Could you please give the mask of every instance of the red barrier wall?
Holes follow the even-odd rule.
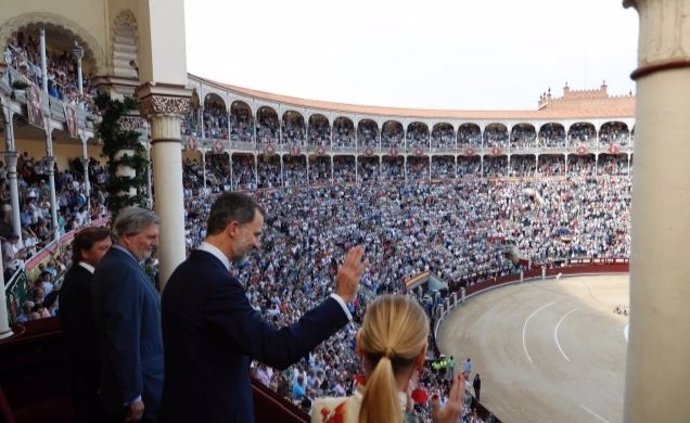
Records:
[[[545,278],[551,278],[555,277],[559,274],[566,275],[578,275],[604,273],[625,273],[629,272],[629,259],[582,259],[572,262],[570,266],[547,268]],[[496,287],[504,284],[516,282],[520,280],[520,274],[511,274],[482,281],[469,286],[465,287],[465,292],[466,296],[472,295],[484,290]],[[524,272],[524,280],[542,277],[542,268],[533,268]]]

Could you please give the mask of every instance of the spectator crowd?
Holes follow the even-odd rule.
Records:
[[[480,158],[469,153],[461,157],[427,155],[372,157],[339,156],[334,158],[294,156],[235,154],[209,154],[202,160],[186,159],[183,165],[187,249],[196,248],[204,238],[211,195],[230,190],[251,190],[267,211],[262,251],[232,270],[243,284],[252,306],[277,327],[290,324],[330,293],[339,258],[353,245],[364,244],[370,265],[351,309],[355,323],[313,351],[298,364],[282,372],[254,363],[252,372],[259,381],[307,410],[316,397],[349,395],[357,385],[362,366],[352,344],[367,304],[380,293],[404,293],[405,282],[422,272],[431,271],[455,289],[483,278],[516,273],[528,266],[551,266],[564,259],[582,257],[607,258],[630,256],[630,181],[628,156],[615,154],[580,154],[567,156],[499,155]],[[362,146],[389,149],[472,149],[482,145],[519,150],[537,146],[564,146],[566,142],[628,145],[631,133],[620,121],[605,125],[598,136],[592,124],[573,125],[567,134],[561,125],[547,124],[538,131],[526,124],[508,129],[497,123],[482,130],[476,125],[464,124],[455,135],[452,125],[440,124],[430,128],[416,121],[405,130],[399,122],[387,121],[380,132],[377,125],[338,118],[331,127],[327,119],[310,119],[307,126],[301,116],[260,113],[255,121],[250,109],[234,103],[228,112],[224,102],[209,98],[201,110],[193,110],[183,119],[182,134],[241,142],[282,143],[301,145],[343,147]],[[58,235],[77,229],[90,221],[106,216],[104,188],[108,175],[98,160],[73,160],[65,170],[54,165],[58,223],[53,229],[46,163],[24,153],[18,156],[17,168],[20,199],[21,243],[11,227],[10,191],[6,166],[0,162],[0,199],[3,205],[0,230],[5,280]],[[71,258],[58,253],[37,271],[30,287],[30,298],[21,305],[18,321],[22,322],[57,315],[60,278]],[[85,97],[78,97],[75,58],[71,51],[48,50],[48,95],[63,101],[92,103],[89,77],[84,78]],[[41,84],[37,37],[20,32],[13,34],[4,50],[4,61],[34,83]],[[429,364],[420,375],[415,386],[423,392],[448,392],[455,365],[440,371]],[[485,422],[477,415],[475,403],[468,397],[462,421],[472,423]],[[429,422],[431,410],[428,401],[419,400],[415,406],[419,421]],[[412,292],[432,318],[436,299]],[[474,392],[479,397],[478,378],[467,358],[462,371],[474,378]],[[85,164],[89,175],[90,198],[84,177]],[[146,264],[155,272],[155,260]],[[614,312],[627,314],[627,309],[618,308]]]
[[[630,218],[629,214],[631,183],[628,177],[605,176],[560,178],[487,180],[475,179],[446,182],[343,184],[315,187],[294,186],[283,189],[257,190],[255,195],[266,209],[266,226],[261,253],[253,256],[243,265],[233,269],[245,286],[247,295],[253,306],[278,327],[293,322],[329,293],[338,258],[352,245],[363,244],[371,267],[363,278],[359,296],[351,310],[358,322],[368,302],[378,294],[386,292],[403,292],[404,281],[424,271],[431,271],[456,288],[472,281],[465,276],[493,277],[519,271],[523,266],[506,253],[506,245],[534,266],[551,266],[555,260],[579,257],[628,257],[630,252]],[[253,370],[257,378],[297,404],[310,404],[315,397],[347,395],[355,387],[360,364],[353,348],[354,325],[318,348],[300,363],[281,373],[257,364]],[[203,224],[210,202],[204,198],[187,199],[187,244],[192,247],[199,244],[204,235]],[[420,386],[427,391],[443,390],[449,381],[445,375],[427,368],[420,379]],[[429,411],[424,405],[416,405],[423,422],[428,421]],[[480,421],[468,403],[465,421]],[[425,304],[430,314],[434,305]]]
[[[238,188],[252,191],[266,210],[266,226],[261,253],[253,255],[245,264],[233,268],[254,307],[278,327],[293,322],[330,292],[338,258],[352,245],[363,244],[371,267],[364,276],[358,298],[350,308],[358,323],[368,302],[382,292],[404,292],[404,282],[424,271],[431,271],[454,288],[485,278],[517,272],[526,265],[515,260],[515,255],[527,258],[532,266],[551,266],[554,261],[578,257],[630,257],[630,177],[618,175],[488,179],[482,178],[446,179],[437,182],[422,177],[428,158],[418,158],[407,182],[365,178],[357,185],[344,174],[334,174],[336,183],[311,186],[292,182],[305,179],[296,157],[284,163],[285,186],[280,184],[280,162],[261,164],[259,181],[278,181],[258,188],[249,181]],[[287,371],[279,372],[256,364],[253,370],[258,379],[294,402],[306,407],[315,397],[348,395],[355,385],[361,365],[352,345],[357,323],[324,344]],[[209,155],[206,159],[206,191],[202,184],[202,163],[190,159],[184,163],[187,248],[197,247],[205,235],[205,222],[211,202],[207,196],[230,189],[229,168],[253,175],[240,180],[253,179],[254,160],[250,155],[235,155],[231,164],[227,155]],[[101,188],[106,176],[99,162],[90,160],[89,173],[92,184],[92,216],[85,215],[83,170],[78,159],[67,170],[55,172],[62,232],[103,214]],[[23,227],[29,244],[37,240],[34,251],[52,239],[52,232],[44,226],[50,221],[44,164],[22,153],[19,162]],[[53,292],[59,291],[59,274],[69,259],[61,257],[41,272],[32,285],[32,299],[24,304],[20,319],[36,319],[57,313]],[[428,366],[418,381],[420,388],[428,392],[443,391],[451,379]],[[430,412],[426,403],[415,406],[422,421],[429,421]],[[388,161],[389,172],[400,174],[403,168],[401,159]],[[464,421],[480,421],[469,400]],[[433,299],[417,297],[431,315],[434,308]],[[7,203],[9,191],[5,180],[1,193]],[[336,168],[353,170],[354,159],[351,164],[339,164]],[[319,172],[329,174],[328,161],[324,161]],[[15,251],[10,238],[3,247],[3,255],[10,245]],[[235,159],[248,160],[247,165],[238,165]]]

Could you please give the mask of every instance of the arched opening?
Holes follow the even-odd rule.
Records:
[[[239,191],[242,190],[255,190],[257,187],[255,176],[255,157],[251,154],[238,154],[232,154],[232,176],[233,190]]]
[[[538,159],[538,172],[540,176],[550,177],[551,176],[565,176],[565,156],[561,154],[555,154],[553,155],[540,155]]]
[[[421,122],[413,122],[408,125],[407,134],[407,151],[412,152],[418,149],[426,152],[429,148],[429,142],[430,136],[428,127],[425,123]]]
[[[285,187],[302,186],[307,185],[307,159],[305,155],[299,154],[301,155],[286,155],[283,159],[283,184]]]
[[[405,180],[404,165],[404,158],[399,155],[395,156],[385,156],[382,158],[381,173],[381,179],[390,181],[399,180]]]
[[[510,148],[516,150],[532,148],[536,148],[536,131],[533,125],[525,123],[521,123],[512,127],[510,139]]]
[[[88,110],[96,111],[93,98],[96,94],[91,79],[96,72],[98,67],[94,52],[93,41],[87,41],[79,34],[70,29],[53,22],[46,22],[40,19],[19,27],[6,38],[5,45],[5,60],[10,68],[16,71],[15,76],[41,87],[42,81],[40,42],[40,28],[45,29],[47,69],[47,82],[49,96],[65,102],[76,103],[82,100]],[[82,74],[81,84],[84,96],[80,95],[79,88],[80,82],[78,76],[79,63],[81,64]],[[65,21],[63,17],[55,22]]]
[[[360,181],[365,182],[374,182],[379,180],[380,176],[380,165],[379,158],[374,156],[360,156],[358,159],[358,177]]]
[[[253,130],[253,118],[251,109],[247,103],[238,100],[231,103],[229,123],[230,125],[230,137],[231,141],[246,142],[252,142]]]
[[[435,125],[433,127],[431,135],[431,147],[437,149],[451,149],[455,147],[455,138],[454,129],[452,125],[448,123],[442,122],[444,123],[438,123]]]
[[[207,188],[210,188],[211,193],[220,193],[230,188],[232,184],[230,157],[228,153],[224,151],[217,152],[212,149],[205,153],[206,174],[207,182]]]
[[[315,146],[326,146],[330,145],[331,131],[329,120],[323,114],[315,114],[309,117],[308,138],[308,145]]]
[[[137,23],[136,18],[130,10],[124,10],[119,13],[113,21],[112,30],[112,52],[113,74],[118,77],[129,78],[139,80],[138,67],[138,50],[137,52],[138,34]]]
[[[565,129],[563,125],[559,123],[545,123],[539,130],[539,145],[546,148],[562,148],[566,146]]]
[[[93,67],[89,69],[93,74],[105,73],[105,57],[97,39],[88,31],[75,22],[67,19],[63,16],[45,12],[32,12],[15,16],[5,22],[0,29],[0,41],[6,46],[16,40],[18,34],[22,31],[25,35],[34,35],[38,40],[38,30],[43,27],[46,31],[46,42],[49,50],[51,45],[56,45],[60,51],[71,51],[75,40],[83,49],[83,58],[84,66],[89,65]]]
[[[587,145],[595,142],[597,137],[596,130],[593,124],[586,122],[580,122],[572,124],[568,131],[568,142],[570,146],[576,146],[582,144]]]
[[[345,148],[354,147],[356,143],[356,134],[352,120],[346,117],[339,117],[334,120],[333,129],[333,147],[343,147]]]
[[[257,135],[257,144],[277,144],[279,134],[280,124],[277,113],[272,107],[264,106],[257,109],[257,125],[256,129]]]
[[[355,167],[355,157],[348,155],[346,156],[340,155],[334,157],[333,161],[334,165],[333,169],[334,181],[337,184],[341,184],[346,183],[355,182],[356,178]]]
[[[616,121],[608,122],[603,124],[599,132],[599,143],[607,145],[615,144],[621,146],[626,146],[629,144],[630,132],[627,125],[624,122]]]
[[[306,130],[304,117],[298,112],[290,110],[284,113],[282,119],[282,141],[284,144],[295,145],[303,145],[306,135]]]
[[[204,103],[203,117],[205,137],[215,139],[228,139],[228,116],[225,103],[221,97],[214,93],[210,93],[205,96]]]
[[[500,123],[492,123],[485,128],[483,136],[484,141],[484,145],[489,148],[508,148],[508,137],[509,139],[507,128],[506,126]]]
[[[477,155],[472,156],[459,156],[457,160],[457,178],[477,178],[481,177],[481,158]]]
[[[370,148],[374,149],[378,146],[379,136],[379,130],[378,126],[376,122],[370,119],[363,119],[359,121],[357,129],[358,145],[359,147]]]
[[[383,149],[396,148],[400,148],[401,145],[404,138],[404,129],[402,124],[397,121],[389,120],[384,123],[382,127],[381,145]]]
[[[283,181],[281,175],[281,171],[280,156],[273,154],[269,155],[265,154],[260,154],[257,158],[257,167],[258,189],[266,189],[279,188],[283,186]]]
[[[480,127],[478,125],[470,123],[461,124],[458,130],[457,139],[458,148],[462,150],[469,148],[476,149],[481,148],[482,143],[482,139]]]
[[[531,154],[527,155],[521,155],[510,155],[510,176],[515,177],[534,177],[536,174],[536,156]]]
[[[500,155],[498,156],[484,156],[484,162],[483,169],[484,173],[483,176],[489,178],[500,178],[508,176],[510,171],[508,164],[508,157],[504,155]]]
[[[431,164],[431,179],[451,179],[455,178],[455,160],[453,156],[433,156]]]
[[[616,154],[600,154],[598,158],[597,167],[597,175],[618,176],[623,176],[628,174],[628,156],[624,153],[618,153]]]
[[[588,154],[570,154],[568,157],[568,176],[596,176],[596,158],[594,154]]]
[[[309,182],[313,185],[318,185],[330,183],[332,176],[331,159],[327,156],[321,156],[313,155],[309,157]]]
[[[419,182],[429,180],[430,176],[430,165],[429,156],[425,155],[418,155],[416,156],[408,156],[407,163],[407,167],[408,181],[412,182],[414,181]]]

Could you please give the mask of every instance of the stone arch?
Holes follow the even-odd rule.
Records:
[[[224,99],[220,96],[212,92],[208,92],[204,97],[203,104],[205,109],[211,107],[215,107],[221,110],[227,114],[227,107]],[[233,111],[235,105],[233,102]],[[242,103],[245,104],[247,103]]]
[[[32,12],[17,16],[8,20],[0,29],[0,40],[3,45],[7,43],[13,33],[23,28],[30,27],[44,27],[47,31],[54,30],[58,32],[68,31],[84,50],[84,57],[86,61],[92,60],[95,68],[93,74],[104,73],[106,64],[104,50],[95,37],[87,30],[82,27],[77,23],[62,16],[46,12]]]
[[[135,15],[131,10],[126,9],[121,11],[115,18],[111,27],[111,53],[113,72],[115,76],[130,78],[139,79],[138,70],[138,27]]]

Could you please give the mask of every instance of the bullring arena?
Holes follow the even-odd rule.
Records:
[[[276,326],[287,326],[330,294],[340,259],[351,246],[364,243],[370,266],[350,307],[354,320],[284,373],[254,362],[251,369],[258,422],[307,423],[313,399],[351,394],[362,364],[351,345],[368,303],[383,292],[414,296],[436,324],[439,313],[447,313],[428,343],[459,362],[470,356],[483,380],[482,397],[475,411],[468,388],[463,423],[492,423],[491,412],[503,422],[690,422],[689,382],[690,320],[687,248],[690,202],[690,144],[684,134],[690,133],[690,97],[677,94],[690,91],[683,12],[690,9],[690,0],[625,0],[627,7],[641,5],[640,66],[631,76],[640,82],[636,93],[609,93],[607,83],[536,93],[533,110],[439,110],[357,105],[286,96],[223,83],[188,73],[179,46],[185,45],[183,0],[167,0],[165,10],[152,0],[66,0],[62,2],[11,1],[0,9],[0,103],[2,107],[0,183],[5,289],[0,290],[0,409],[9,422],[70,422],[68,386],[62,370],[59,301],[46,301],[72,263],[70,248],[75,233],[85,226],[109,224],[112,200],[135,192],[141,205],[154,208],[160,217],[160,249],[142,264],[153,285],[162,293],[173,269],[203,241],[211,202],[224,191],[246,191],[266,209],[262,249],[231,270],[240,282],[252,307]],[[422,370],[420,399],[433,392],[447,398],[449,376],[430,366]],[[103,119],[114,103],[101,103],[103,93],[115,99],[130,97],[132,108],[116,119]],[[421,399],[415,408],[419,422],[431,422],[431,404]],[[466,302],[453,308],[449,300],[465,291]]]
[[[618,307],[627,306],[629,295],[629,278],[627,274],[608,274],[604,275],[555,278],[513,284],[497,288],[472,297],[447,315],[438,332],[439,346],[447,355],[454,355],[460,361],[469,356],[474,362],[474,371],[482,375],[482,403],[504,421],[520,423],[539,422],[622,422],[627,317],[613,312]]]

